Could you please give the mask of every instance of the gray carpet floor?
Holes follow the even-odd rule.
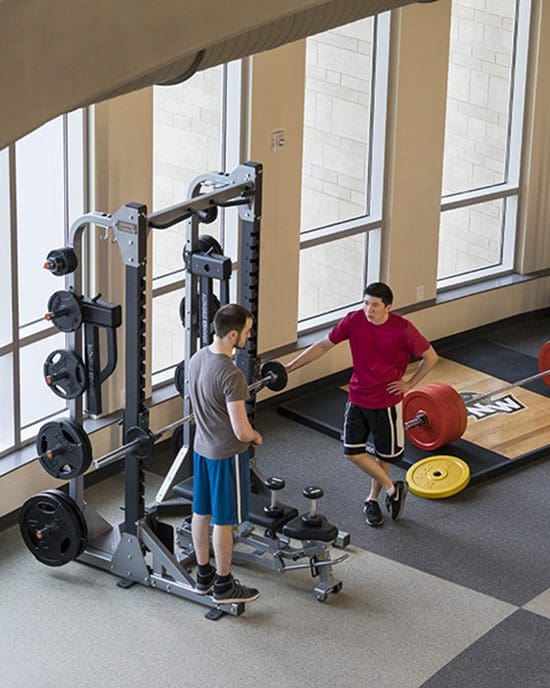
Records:
[[[256,422],[265,439],[256,456],[262,473],[286,478],[284,499],[303,512],[309,507],[301,489],[313,484],[324,488],[319,510],[353,538],[348,559],[334,568],[335,577],[343,582],[343,590],[321,605],[312,594],[313,580],[308,569],[275,574],[255,566],[235,567],[238,578],[261,589],[261,597],[240,616],[207,621],[205,607],[140,585],[122,591],[110,574],[74,561],[62,568],[48,568],[38,563],[25,549],[16,526],[0,533],[0,688],[138,688],[154,685],[200,688],[293,688],[326,685],[354,688],[550,688],[550,461],[545,459],[442,500],[425,500],[409,495],[403,517],[374,530],[365,524],[362,508],[369,480],[342,458],[339,442],[278,415],[269,407],[260,409]],[[117,475],[87,490],[86,500],[111,522],[120,521],[123,498],[123,475]],[[493,341],[533,354],[533,331],[518,339],[518,326],[497,332]],[[161,452],[147,474],[147,496],[152,499],[168,464]],[[535,348],[547,338],[547,326],[541,326]]]
[[[427,500],[408,494],[405,512],[400,520],[393,522],[387,517],[381,528],[367,527],[362,512],[363,502],[368,493],[369,479],[343,458],[339,442],[266,409],[258,415],[257,426],[264,435],[264,444],[257,452],[258,467],[266,474],[280,475],[286,479],[285,497],[305,511],[308,503],[302,496],[302,488],[314,481],[326,492],[319,504],[320,510],[333,522],[353,535],[353,543],[365,549],[519,606],[546,590],[550,584],[550,461],[544,460],[465,490],[449,499]],[[395,467],[394,477],[403,477],[404,471]]]
[[[322,604],[314,599],[309,570],[275,573],[253,566],[235,568],[240,579],[261,589],[261,597],[240,616],[207,621],[205,607],[139,585],[122,591],[108,573],[74,562],[60,569],[44,567],[27,552],[15,527],[0,533],[0,684],[1,688],[140,687],[154,684],[183,686],[289,688],[326,684],[354,687],[400,688],[482,686],[547,688],[550,684],[550,598],[547,493],[549,464],[542,462],[446,500],[430,501],[409,496],[403,519],[376,530],[366,527],[361,507],[367,482],[339,456],[339,443],[266,410],[259,412],[257,425],[266,437],[256,459],[263,472],[286,477],[286,498],[304,512],[308,504],[300,492],[306,484],[320,484],[325,491],[320,510],[353,537],[348,559],[334,568],[335,576],[343,581],[343,591]],[[124,479],[119,474],[87,491],[87,501],[110,521],[120,521]],[[147,473],[147,491],[151,498],[160,483],[160,476]]]

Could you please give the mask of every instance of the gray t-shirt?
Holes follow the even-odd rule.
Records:
[[[228,356],[211,352],[210,347],[204,347],[192,356],[189,365],[189,387],[196,428],[194,443],[194,450],[203,456],[213,459],[220,459],[239,454],[248,448],[248,443],[239,442],[233,431],[227,408],[227,403],[242,400],[247,400],[249,396],[246,379],[242,371],[236,367]]]

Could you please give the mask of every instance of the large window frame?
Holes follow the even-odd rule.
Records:
[[[531,0],[516,0],[516,5],[509,100],[509,111],[505,169],[505,181],[493,185],[476,188],[461,192],[443,195],[441,203],[441,215],[447,211],[469,208],[492,201],[503,201],[503,209],[501,221],[501,242],[499,260],[494,265],[465,271],[446,277],[437,279],[437,291],[442,292],[461,286],[478,282],[512,273],[514,268],[520,180],[523,128],[527,75],[531,9]]]
[[[220,170],[203,170],[200,172],[221,171],[233,169],[240,163],[241,155],[242,118],[243,60],[239,60],[222,65],[221,101],[220,120]],[[238,212],[234,209],[219,209],[220,235],[219,239],[226,255],[237,257],[238,245]],[[155,306],[154,300],[170,294],[179,294],[183,297],[185,282],[185,269],[182,262],[181,268],[152,278],[152,290],[153,310]],[[152,389],[156,389],[173,380],[173,373],[177,361],[159,369],[152,369],[151,374]],[[178,312],[174,311],[174,323],[178,326]],[[208,234],[208,225],[200,233]],[[182,358],[184,353],[182,335]],[[234,267],[238,268],[235,261]]]
[[[31,422],[23,423],[21,383],[22,379],[22,358],[30,346],[59,335],[57,328],[47,324],[42,317],[23,324],[20,320],[20,262],[22,241],[18,231],[17,160],[17,148],[19,141],[8,146],[2,153],[7,159],[7,178],[9,206],[9,244],[4,257],[10,271],[8,292],[11,297],[11,307],[3,312],[3,317],[9,318],[8,337],[0,347],[0,361],[7,376],[2,375],[3,384],[11,389],[9,408],[2,407],[2,430],[9,433],[10,442],[3,446],[0,452],[0,458],[20,449],[34,441],[39,426],[45,421],[66,415],[68,411],[67,403],[60,399],[57,411],[32,418]],[[87,110],[78,110],[61,116],[62,135],[63,201],[63,231],[64,243],[68,241],[71,222],[88,210],[89,200],[87,192],[88,182],[88,136],[89,126]],[[36,232],[40,231],[40,208],[31,210],[36,214]],[[41,265],[36,265],[36,270],[40,270]],[[63,283],[58,288],[63,290]]]
[[[387,12],[374,16],[371,99],[370,108],[369,141],[366,182],[366,212],[362,216],[306,230],[300,232],[300,252],[349,237],[365,234],[365,246],[364,287],[368,282],[379,280],[381,260],[381,244],[383,228],[383,199],[388,97],[391,13]],[[328,310],[298,320],[298,333],[304,335],[337,320],[359,302],[355,301],[335,309]]]

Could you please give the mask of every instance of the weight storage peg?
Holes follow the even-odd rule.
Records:
[[[90,466],[92,459],[92,449],[88,435],[80,425],[71,419],[64,419],[59,421],[50,421],[41,427],[37,436],[36,447],[40,463],[47,473],[56,478],[69,480],[83,474]]]
[[[60,331],[68,333],[77,330],[82,323],[83,318],[81,304],[81,300],[72,291],[56,291],[50,298],[48,302],[48,311],[45,316],[45,319],[52,322]]]
[[[62,350],[58,349],[49,354],[44,364],[43,369],[45,382],[56,395],[64,399],[73,399],[78,397],[84,393],[88,386],[88,378],[87,369],[81,357],[73,351],[69,350]]]
[[[51,272],[54,276],[62,276],[74,272],[78,265],[77,255],[72,247],[65,247],[58,249],[54,249],[49,252],[43,267]]]
[[[61,566],[73,560],[83,552],[87,544],[87,526],[84,517],[77,504],[70,496],[59,490],[53,489],[38,494],[28,499],[21,508],[19,519],[19,525],[22,537],[27,547],[37,560],[44,564],[51,566]]]

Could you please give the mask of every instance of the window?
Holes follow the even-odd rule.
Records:
[[[389,13],[361,20],[307,39],[305,103],[303,143],[302,199],[299,313],[298,319],[301,330],[314,327],[340,310],[361,301],[365,283],[378,277],[380,233],[382,218],[382,191],[388,68],[389,32]]]
[[[0,394],[0,454],[16,449],[33,438],[44,420],[66,413],[66,403],[51,392],[43,380],[42,368],[45,358],[55,349],[64,347],[64,336],[44,320],[50,294],[64,288],[63,282],[41,268],[49,250],[65,246],[71,222],[84,213],[85,202],[84,179],[84,160],[85,114],[80,110],[49,122],[0,153],[0,233],[4,250],[4,269],[0,278],[0,297],[4,305],[0,322],[0,374],[3,382]]]
[[[240,63],[232,63],[197,73],[185,83],[172,86],[154,87],[154,121],[153,130],[154,152],[154,210],[160,210],[187,199],[190,182],[199,175],[233,169],[239,162]],[[179,316],[179,304],[183,295],[184,275],[182,252],[185,241],[185,222],[165,230],[153,230],[153,385],[171,379],[173,367],[184,357],[184,338]],[[225,254],[236,258],[237,224],[238,212],[229,209],[220,211],[216,222],[200,226],[200,233],[213,236],[221,243]]]
[[[438,284],[441,288],[479,279],[512,270],[513,264],[526,69],[530,0],[500,0],[496,2],[473,3],[469,0],[453,0],[452,13],[443,176],[442,209],[439,239]]]

